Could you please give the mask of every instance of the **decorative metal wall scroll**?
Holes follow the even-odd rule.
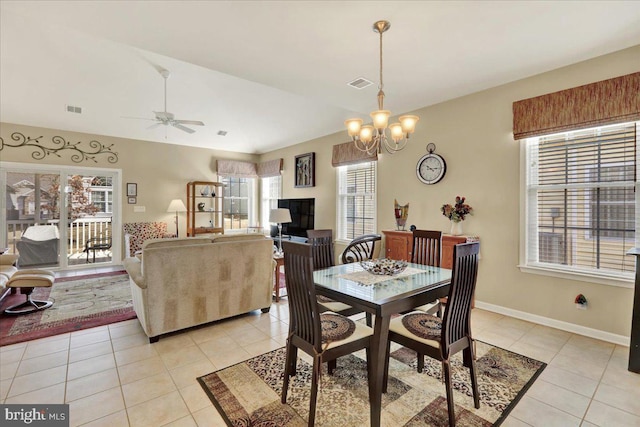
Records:
[[[23,147],[33,147],[34,150],[31,155],[35,160],[42,160],[47,156],[52,154],[58,157],[62,157],[58,153],[65,150],[72,150],[71,160],[76,163],[84,161],[92,161],[97,164],[96,156],[106,155],[108,163],[116,163],[118,160],[118,153],[111,151],[113,144],[107,146],[95,140],[91,140],[86,148],[81,145],[81,141],[74,143],[65,140],[63,137],[57,136],[52,137],[53,147],[44,146],[40,141],[41,137],[33,138],[26,136],[19,132],[13,132],[11,138],[16,143],[6,142],[0,136],[0,152],[6,147],[18,148]]]

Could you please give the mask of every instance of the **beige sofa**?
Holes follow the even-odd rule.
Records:
[[[273,271],[272,241],[261,235],[222,235],[212,238],[177,238],[148,240],[143,244],[141,256],[125,258],[124,265],[129,274],[135,312],[151,343],[157,341],[160,335],[260,309],[267,313],[271,307]]]

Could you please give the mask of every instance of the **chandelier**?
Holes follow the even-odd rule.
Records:
[[[382,34],[390,28],[390,24],[387,20],[378,21],[373,24],[373,31],[380,34],[380,71],[379,90],[377,95],[378,103],[378,110],[369,113],[373,120],[373,124],[363,126],[363,120],[358,118],[346,120],[345,123],[349,135],[357,148],[370,154],[376,152],[380,153],[383,145],[386,151],[392,154],[405,148],[410,134],[414,132],[416,123],[419,119],[419,116],[409,115],[399,116],[399,122],[388,125],[388,121],[391,114],[390,110],[384,110],[383,73],[383,62],[382,39]],[[386,135],[389,128],[390,138]]]

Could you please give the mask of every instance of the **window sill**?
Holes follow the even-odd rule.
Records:
[[[533,265],[517,265],[521,272],[555,277],[572,280],[582,281],[632,289],[634,286],[634,278],[632,274],[628,277],[624,277],[613,275],[581,272],[550,268],[545,266]]]

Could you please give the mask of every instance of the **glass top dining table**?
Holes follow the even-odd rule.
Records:
[[[314,278],[316,293],[360,309],[375,316],[374,330],[370,354],[373,373],[370,378],[370,415],[372,427],[380,427],[382,386],[390,319],[393,314],[404,312],[447,295],[452,275],[452,270],[410,263],[405,271],[395,276],[378,276],[368,272],[358,263],[335,266],[315,271]]]

